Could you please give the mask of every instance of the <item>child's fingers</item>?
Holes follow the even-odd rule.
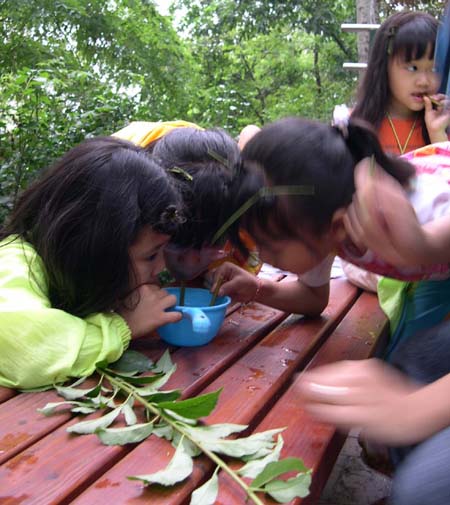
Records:
[[[322,404],[320,403],[316,404],[312,403],[306,405],[306,411],[315,418],[320,421],[332,424],[342,430],[348,430],[354,427],[358,427],[365,424],[368,413],[364,411],[364,407],[358,406],[349,406]]]
[[[433,105],[431,100],[428,96],[424,95],[423,97],[425,113],[426,114],[432,111],[433,109]]]
[[[160,305],[162,309],[166,309],[172,307],[177,304],[177,299],[175,295],[169,295],[166,291],[165,293],[161,293],[162,297],[160,303]]]
[[[165,312],[165,311],[161,313],[160,321],[160,325],[171,323],[175,323],[181,320],[183,316],[184,315],[180,312],[176,311]]]
[[[344,226],[347,233],[353,243],[358,249],[362,251],[366,249],[367,245],[365,243],[363,231],[358,219],[356,210],[354,204],[351,204],[344,215],[343,220]]]
[[[222,283],[226,281],[232,277],[232,270],[231,263],[225,262],[215,269],[210,272],[210,274],[212,277],[210,291],[213,292],[217,289],[217,285],[219,282]]]

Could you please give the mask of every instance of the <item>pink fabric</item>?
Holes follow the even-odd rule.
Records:
[[[343,259],[368,271],[384,276],[406,281],[435,280],[442,280],[450,277],[450,264],[431,265],[427,265],[411,268],[398,268],[390,265],[370,251],[367,252],[362,256],[349,245],[348,247],[343,247],[338,251],[338,255]],[[437,174],[446,179],[450,185],[450,141],[440,143],[431,144],[410,152],[402,156],[415,166],[417,174]]]

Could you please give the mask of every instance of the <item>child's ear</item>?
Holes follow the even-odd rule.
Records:
[[[346,208],[342,207],[342,208],[337,209],[334,213],[332,217],[330,228],[330,232],[331,238],[336,245],[340,244],[346,240],[347,234],[344,223],[344,216],[346,212]]]

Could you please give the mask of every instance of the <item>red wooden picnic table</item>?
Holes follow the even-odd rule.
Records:
[[[294,456],[302,459],[313,472],[310,496],[302,500],[298,498],[290,503],[315,504],[318,499],[345,439],[345,435],[339,433],[331,426],[313,421],[303,410],[297,392],[299,376],[305,369],[343,359],[362,359],[373,355],[384,342],[386,320],[378,305],[376,296],[358,289],[343,279],[333,279],[331,285],[330,303],[321,317],[312,319],[285,313],[257,303],[242,306],[234,305],[229,311],[218,336],[207,346],[192,348],[171,348],[171,358],[178,368],[163,389],[181,388],[185,397],[223,389],[216,408],[206,419],[207,423],[236,423],[249,425],[246,433],[284,427],[282,457]],[[123,446],[105,446],[95,435],[77,436],[66,432],[67,427],[81,420],[67,409],[47,417],[36,411],[49,402],[62,401],[56,392],[20,393],[0,387],[0,505],[45,504],[110,505],[125,504],[180,505],[188,503],[193,490],[208,479],[214,469],[210,461],[203,457],[195,458],[194,473],[181,484],[166,489],[161,486],[145,487],[139,482],[128,480],[125,476],[152,473],[166,467],[175,449],[164,439],[151,437],[138,444]],[[243,505],[246,501],[245,493],[225,474],[220,473],[218,505]],[[154,359],[160,357],[168,346],[155,337],[134,342],[132,347]],[[276,503],[269,498],[262,497],[263,503]]]

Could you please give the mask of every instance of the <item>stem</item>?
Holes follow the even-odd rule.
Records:
[[[219,457],[211,451],[203,447],[201,443],[192,438],[189,433],[184,431],[182,427],[180,427],[179,423],[172,420],[141,396],[138,393],[133,387],[121,379],[112,376],[102,370],[101,373],[103,373],[110,383],[122,389],[131,395],[147,409],[156,415],[161,417],[166,422],[197,446],[205,455],[213,461],[234,480],[237,484],[243,488],[247,495],[253,502],[256,505],[264,505],[260,499],[234,471]]]

